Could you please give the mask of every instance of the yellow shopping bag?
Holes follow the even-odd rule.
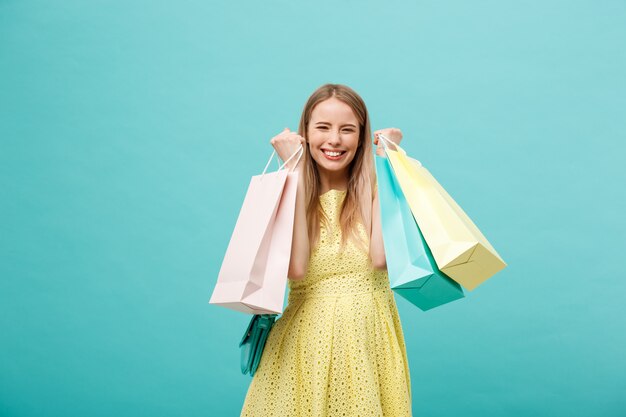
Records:
[[[421,163],[407,156],[405,150],[394,144],[397,150],[392,150],[385,146],[386,153],[405,197],[427,244],[440,270],[467,289],[472,290],[506,266],[506,264],[485,237],[461,208]],[[388,144],[393,144],[383,135],[382,139]]]

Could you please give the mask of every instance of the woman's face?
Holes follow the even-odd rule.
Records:
[[[317,104],[312,111],[311,118],[308,126],[307,139],[311,155],[317,164],[321,174],[333,175],[342,174],[347,175],[347,169],[354,158],[359,144],[359,123],[350,106],[334,97],[332,97]]]

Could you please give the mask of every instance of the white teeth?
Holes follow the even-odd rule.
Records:
[[[342,154],[342,152],[338,152],[324,151],[324,153],[330,156],[334,157],[338,156]]]

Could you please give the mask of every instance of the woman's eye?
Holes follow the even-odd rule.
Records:
[[[353,129],[343,129],[342,132],[345,133],[353,133],[356,131]],[[318,126],[317,129],[319,130],[323,130],[325,131],[329,129],[328,126]]]

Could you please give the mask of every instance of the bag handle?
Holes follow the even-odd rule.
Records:
[[[393,144],[395,147],[397,151],[398,151],[405,156],[411,161],[419,167],[423,166],[422,165],[421,162],[415,159],[408,157],[405,150],[402,148],[397,144],[389,139],[385,136],[381,134],[378,135],[379,139],[382,139],[383,147],[385,151],[386,154],[389,149],[387,144]]]
[[[383,147],[386,153],[389,149],[387,144],[392,144],[396,149],[398,151],[405,155],[406,155],[406,152],[397,144],[389,139],[384,135],[379,133],[378,135],[379,139],[383,139],[382,140]]]
[[[280,170],[284,168],[297,154],[299,156],[298,157],[293,169],[297,166],[301,159],[304,152],[304,147],[300,143],[300,148],[289,157],[283,164],[279,166],[278,170]],[[262,175],[266,175],[265,174],[272,160],[276,154],[276,151],[274,150],[269,159],[263,171]]]

